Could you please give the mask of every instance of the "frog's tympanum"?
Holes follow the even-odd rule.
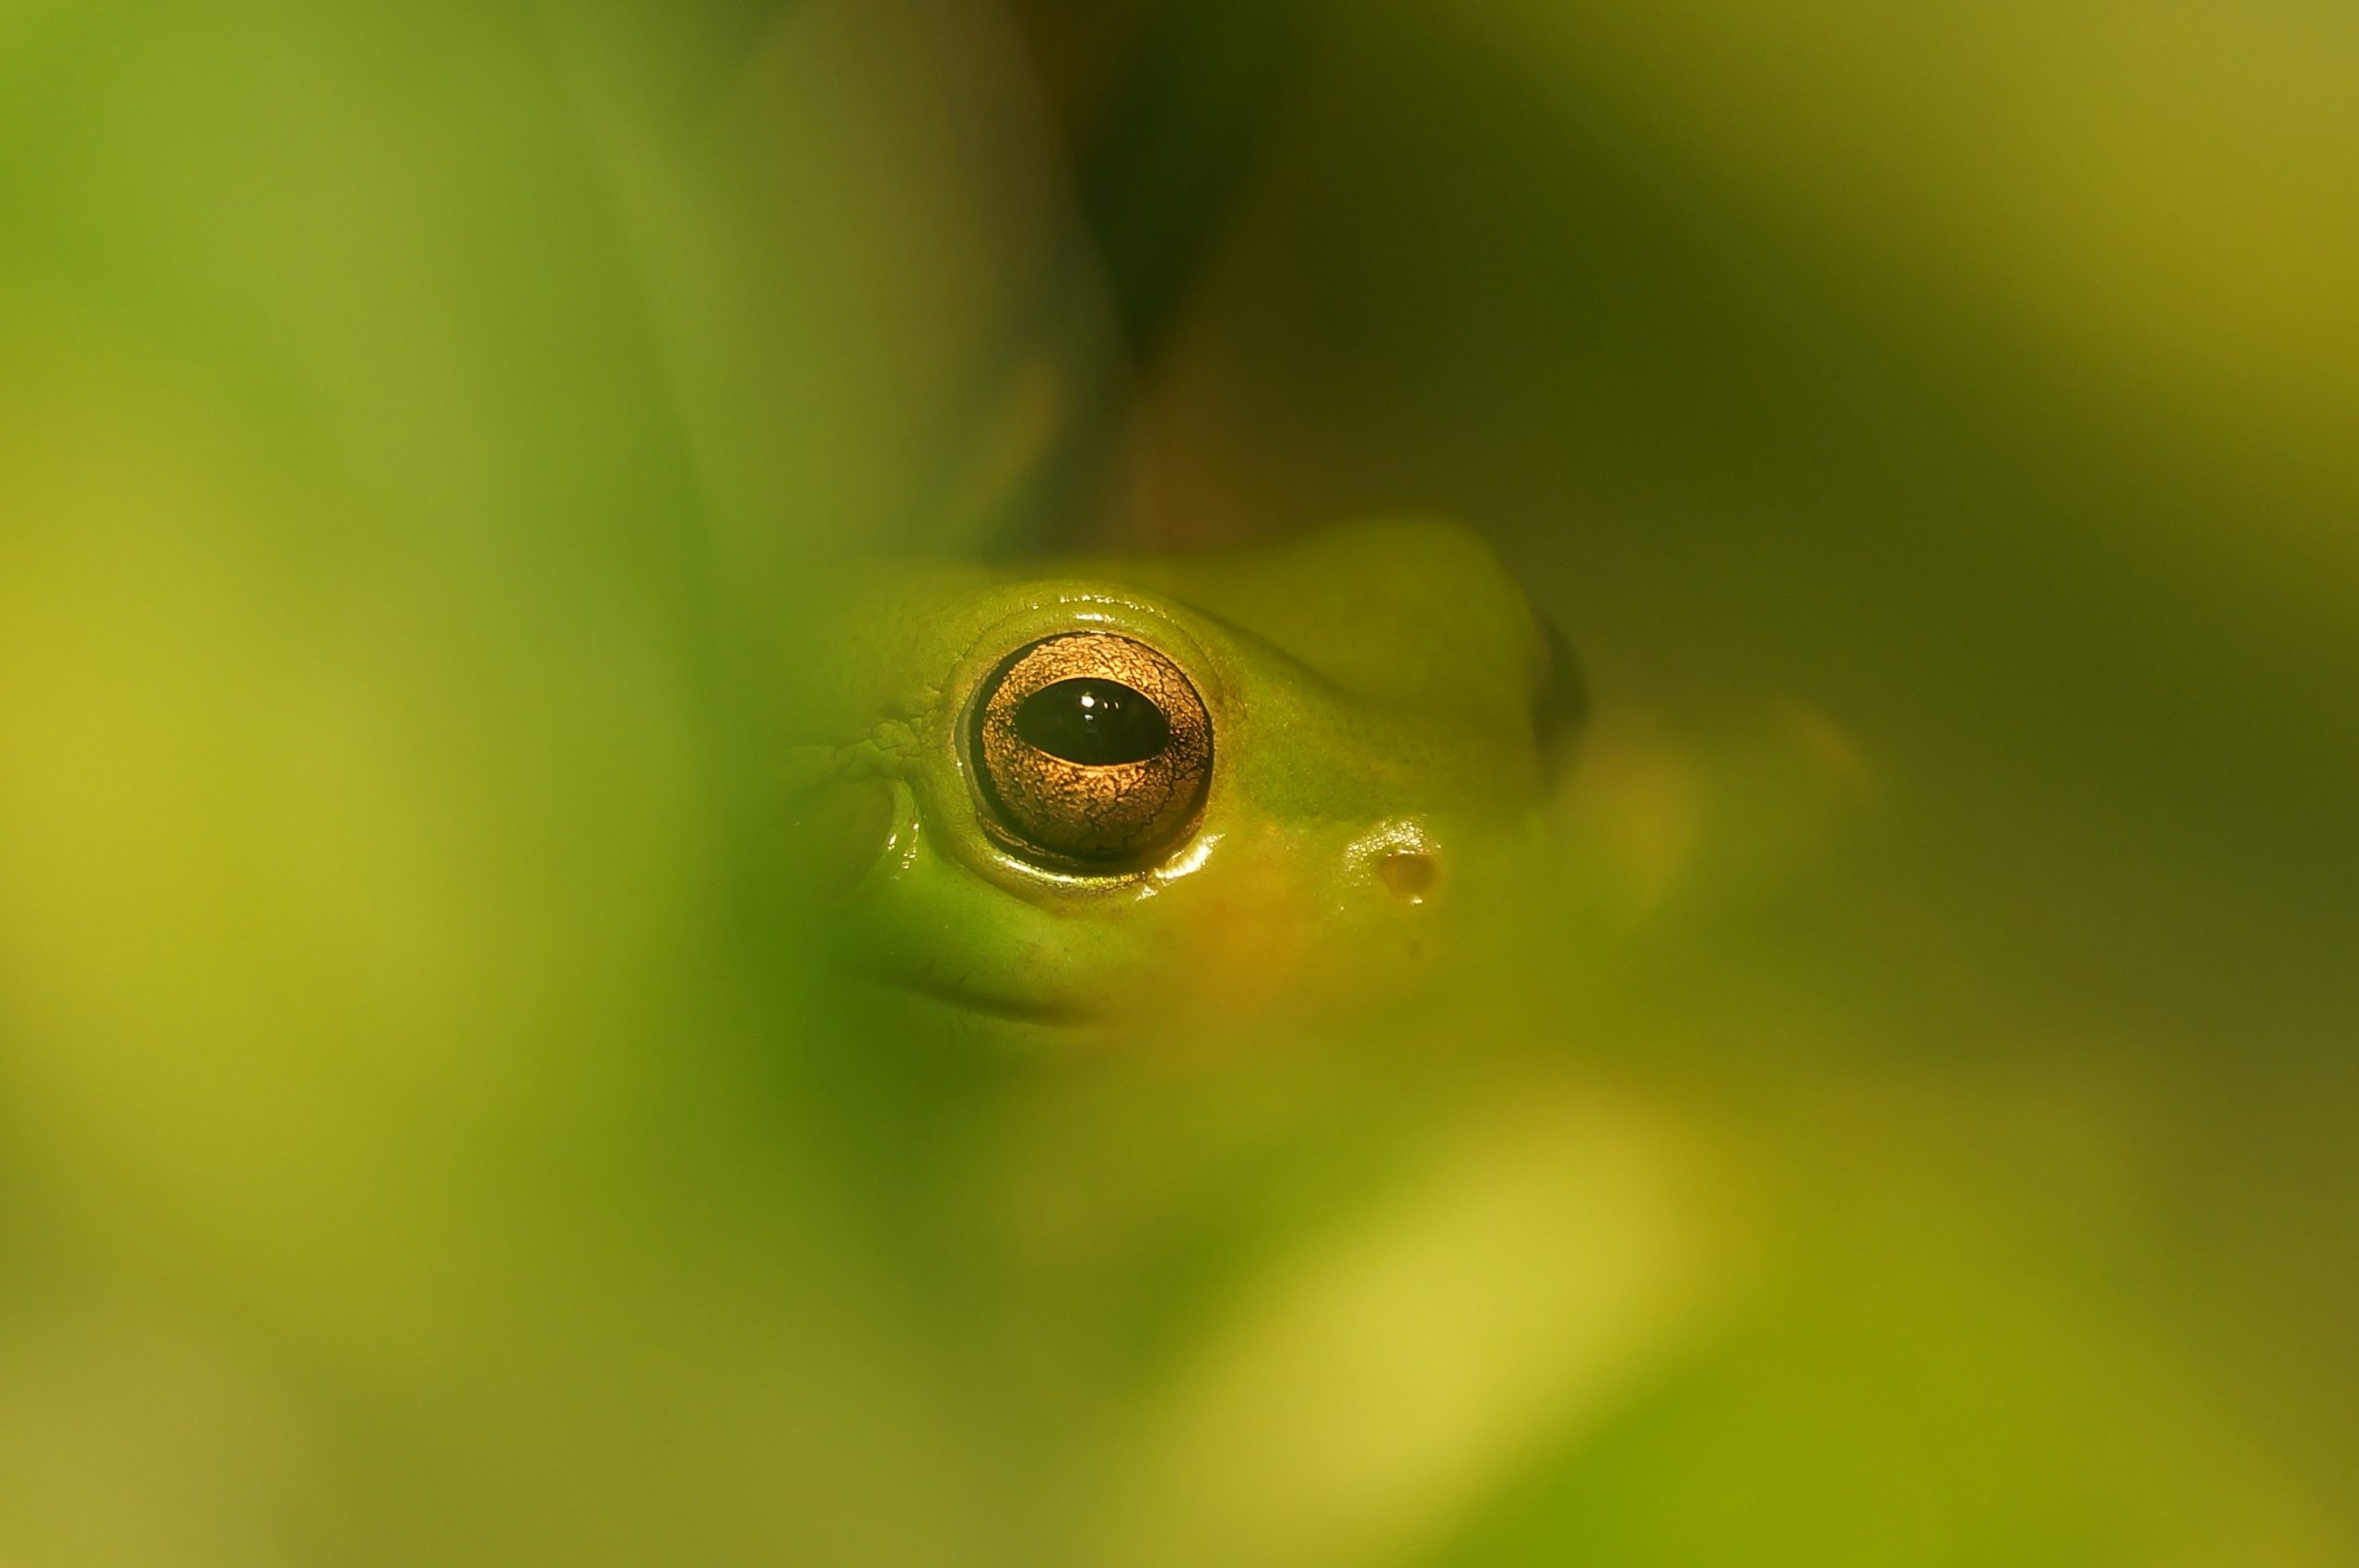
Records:
[[[1475,535],[1443,522],[1386,521],[1338,528],[1274,546],[999,570],[969,566],[902,567],[847,595],[795,663],[794,843],[838,907],[828,919],[854,971],[974,1018],[1070,1028],[1257,1016],[1304,1005],[1346,1005],[1391,997],[1464,954],[1529,842],[1550,754],[1579,706],[1570,669],[1516,584]]]

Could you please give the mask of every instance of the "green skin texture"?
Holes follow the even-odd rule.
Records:
[[[1023,1028],[1132,1027],[1376,1001],[1432,977],[1465,954],[1487,883],[1510,874],[1534,822],[1543,773],[1533,708],[1550,677],[1544,642],[1524,593],[1478,536],[1447,521],[1356,522],[1275,544],[1160,557],[1071,560],[1011,571],[937,564],[896,567],[852,592],[794,656],[792,819],[800,863],[836,900],[827,923],[845,968],[972,1019]],[[976,687],[1008,653],[1040,638],[1079,628],[1114,631],[1152,645],[1182,668],[1206,703],[1215,728],[1213,778],[1197,826],[1154,863],[1091,877],[1031,865],[986,833],[962,737]]]

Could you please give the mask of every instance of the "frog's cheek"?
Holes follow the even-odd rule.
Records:
[[[1471,977],[1501,945],[1524,905],[1516,891],[1540,862],[1533,845],[1505,824],[1480,816],[1418,814],[1271,830],[1235,844],[1224,873],[1190,889],[1173,889],[1166,909],[1178,940],[1168,958],[1176,970],[1190,977],[1189,993],[1207,1010],[1248,1017],[1275,1017],[1307,1010],[1346,1020],[1383,1019],[1396,1005],[1422,995],[1441,995]]]
[[[844,970],[864,982],[915,995],[982,1017],[1048,1025],[1106,1024],[1127,1019],[1153,1000],[1149,992],[1161,943],[1151,930],[1105,906],[1144,896],[1136,884],[1104,889],[1074,904],[1037,903],[1018,898],[918,832],[888,851],[836,907],[827,935]]]
[[[1275,823],[1203,834],[1165,865],[1133,878],[1015,891],[918,827],[885,838],[857,886],[836,905],[827,935],[847,970],[871,983],[982,1019],[1058,1028],[1138,1030],[1273,1020],[1303,1008],[1379,1009],[1453,972],[1463,956],[1460,930],[1497,891],[1476,848],[1489,839],[1463,822],[1410,814],[1363,822]]]

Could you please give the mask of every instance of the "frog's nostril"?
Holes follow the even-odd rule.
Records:
[[[1414,819],[1399,818],[1379,824],[1348,845],[1345,859],[1355,878],[1378,884],[1402,902],[1412,906],[1423,904],[1433,895],[1441,877],[1440,858],[1422,825]]]
[[[1392,893],[1411,904],[1422,903],[1436,881],[1437,868],[1432,854],[1420,849],[1394,848],[1377,857],[1376,868],[1379,878]]]

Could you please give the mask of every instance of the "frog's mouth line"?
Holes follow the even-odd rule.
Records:
[[[954,982],[922,977],[896,979],[890,983],[897,989],[975,1015],[1010,1022],[1061,1028],[1078,1028],[1102,1021],[1099,1016],[1083,1008],[993,996],[964,989]]]

